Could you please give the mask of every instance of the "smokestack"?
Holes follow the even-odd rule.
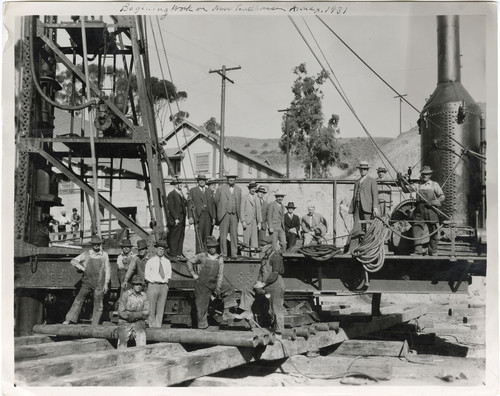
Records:
[[[437,44],[438,54],[438,83],[449,82],[460,82],[461,78],[460,71],[460,50],[459,27],[459,17],[455,15],[447,16],[437,16],[437,28],[438,40]]]

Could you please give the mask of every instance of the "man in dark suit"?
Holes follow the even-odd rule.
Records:
[[[366,223],[362,225],[361,221],[365,221],[369,220],[374,216],[379,215],[379,207],[378,188],[376,180],[369,176],[368,177],[369,164],[365,161],[361,161],[358,166],[360,177],[355,183],[353,197],[349,209],[349,213],[353,214],[354,222],[353,228],[351,232],[351,241],[354,239],[359,239],[366,231]]]
[[[197,234],[195,238],[196,242],[196,254],[201,253],[204,249],[204,242],[211,233],[213,225],[215,224],[215,208],[214,193],[206,184],[206,175],[201,174],[196,177],[198,186],[192,188],[189,193],[190,205],[190,210],[188,215],[190,224],[194,223],[197,228]]]
[[[187,202],[182,191],[180,179],[176,178],[169,183],[175,188],[167,195],[167,208],[168,212],[167,217],[168,233],[167,238],[170,251],[169,252],[170,256],[180,259],[184,259],[183,250],[183,245],[185,233],[186,217]]]
[[[242,191],[235,183],[237,176],[233,174],[227,174],[227,184],[224,184],[218,187],[215,194],[215,198],[217,213],[217,219],[219,223],[220,235],[220,242],[221,256],[228,257],[227,246],[227,235],[229,231],[231,242],[231,258],[237,258],[238,238],[237,230],[240,217]]]
[[[287,206],[286,205],[287,212],[284,217],[284,228],[286,236],[287,246],[287,250],[288,250],[296,245],[296,240],[300,230],[300,220],[298,216],[293,213],[296,208],[293,202],[289,202]]]
[[[273,248],[277,250],[286,250],[286,237],[283,224],[285,211],[282,201],[283,201],[285,194],[276,191],[275,196],[275,201],[271,202],[268,207],[267,218],[269,233],[271,235],[272,239]]]
[[[266,236],[267,226],[267,215],[268,205],[269,205],[265,197],[264,196],[267,192],[266,187],[262,185],[259,185],[256,192],[261,208],[261,216],[262,220],[261,227],[258,232],[259,236],[259,243],[264,240]]]

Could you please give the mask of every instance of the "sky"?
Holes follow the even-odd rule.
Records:
[[[287,16],[212,15],[168,16],[159,22],[174,84],[188,94],[188,99],[180,103],[180,108],[190,114],[189,120],[199,126],[213,116],[220,122],[221,104],[221,77],[209,70],[238,66],[242,69],[228,72],[228,77],[235,82],[226,84],[225,134],[229,136],[264,138],[280,138],[282,115],[278,110],[287,108],[293,98],[291,88],[294,78],[293,67],[305,62],[309,74],[316,74],[322,69]],[[401,94],[407,94],[407,99],[420,110],[437,85],[437,65],[436,16],[370,16],[321,17],[356,53]],[[321,59],[321,54],[308,30],[310,29],[357,113],[371,135],[378,137],[397,137],[400,130],[400,105],[395,93],[384,84],[365,66],[314,16],[293,18]],[[462,83],[477,102],[486,102],[485,16],[469,16],[460,17]],[[365,137],[365,132],[342,100],[331,82],[327,80],[322,88],[324,94],[323,107],[326,122],[333,113],[340,116],[340,137]],[[148,34],[152,74],[162,78],[158,57],[162,63],[165,78],[170,80],[155,18],[150,18],[160,50],[156,51],[150,30]],[[401,122],[403,133],[417,124],[418,113],[403,102]]]

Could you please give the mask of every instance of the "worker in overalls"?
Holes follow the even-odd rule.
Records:
[[[427,247],[427,253],[432,256],[437,254],[437,247],[439,235],[437,231],[440,220],[435,208],[440,207],[445,198],[445,196],[439,184],[431,179],[433,171],[429,166],[423,166],[420,172],[421,178],[420,183],[412,183],[409,189],[406,183],[400,184],[405,193],[411,192],[415,192],[416,196],[416,206],[413,212],[413,219],[412,236],[414,239],[414,255],[420,255],[425,254],[424,248]],[[401,174],[398,174],[398,181],[401,181]]]
[[[128,289],[128,285],[124,285],[124,280],[130,265],[133,260],[134,262],[134,254],[132,251],[132,244],[130,239],[123,239],[120,244],[122,251],[117,257],[117,266],[118,268],[117,273],[120,285],[123,285],[122,287],[123,291]]]
[[[86,297],[92,292],[94,293],[92,325],[98,325],[103,311],[103,296],[108,292],[110,279],[110,266],[108,254],[102,250],[102,241],[99,236],[95,235],[91,238],[92,249],[83,253],[71,260],[71,264],[79,270],[83,271],[82,286],[71,307],[65,318],[64,324],[76,323]]]
[[[280,336],[284,329],[284,319],[285,311],[284,304],[285,284],[282,277],[284,270],[283,258],[280,250],[275,249],[274,246],[269,239],[264,239],[261,243],[262,252],[263,256],[257,281],[254,285],[252,290],[243,290],[240,304],[240,308],[244,311],[235,318],[247,319],[252,321],[254,317],[252,310],[257,295],[264,295],[269,298],[269,308],[272,319],[274,333]]]
[[[194,288],[198,327],[200,329],[204,329],[208,328],[208,310],[211,299],[213,293],[224,301],[224,312],[223,319],[225,319],[230,309],[236,307],[237,304],[233,294],[234,290],[228,285],[223,282],[223,276],[224,266],[223,257],[217,254],[216,249],[219,244],[214,236],[207,236],[205,243],[208,252],[199,253],[187,261],[187,265],[188,271],[195,280],[195,284]]]

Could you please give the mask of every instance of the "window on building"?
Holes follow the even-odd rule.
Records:
[[[195,154],[195,172],[196,174],[203,173],[205,174],[209,172],[209,153],[205,153],[201,154]]]
[[[109,190],[111,186],[111,182],[110,178],[106,178],[105,180],[104,178],[104,189]]]
[[[249,164],[248,168],[248,172],[250,175],[253,174],[253,168],[251,164]]]
[[[178,175],[181,173],[181,164],[180,160],[171,160],[172,167],[174,168],[174,175],[172,175],[170,168],[168,168],[168,174],[169,176],[173,176]]]

